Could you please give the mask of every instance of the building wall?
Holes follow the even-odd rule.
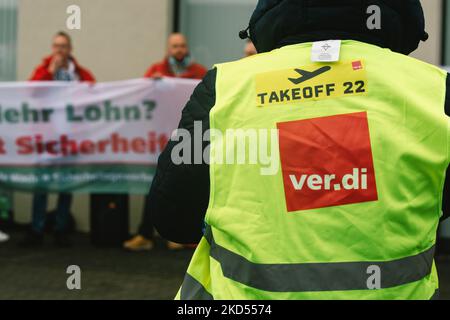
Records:
[[[173,9],[171,0],[25,0],[19,0],[18,9],[18,80],[26,80],[36,65],[40,63],[41,59],[50,53],[51,40],[53,35],[60,30],[66,31],[73,37],[74,47],[74,54],[81,64],[92,70],[98,81],[111,81],[141,77],[149,66],[154,62],[161,59],[165,52],[167,35],[172,31],[172,25]],[[89,197],[85,195],[76,195],[73,210],[80,230],[89,231]],[[30,221],[31,208],[31,194],[16,193],[14,197],[16,216],[17,221],[24,223]],[[82,29],[71,31],[66,29],[66,7],[74,4],[81,7]],[[140,219],[143,203],[141,196],[133,196],[131,200],[131,230],[135,230]],[[54,207],[56,196],[51,196],[50,207]]]
[[[257,0],[240,0],[236,1],[224,0],[182,0],[180,8],[180,30],[187,35],[190,41],[191,52],[194,58],[207,67],[210,68],[215,64],[239,59],[243,57],[243,52],[246,42],[240,39],[238,36],[239,31],[246,28],[253,11],[257,4]]]
[[[16,43],[17,21],[17,5],[16,0],[0,0],[0,81],[14,81],[16,77]]]
[[[165,50],[166,38],[172,27],[172,1],[166,0],[25,0],[19,0],[18,67],[18,74],[19,80],[25,80],[30,74],[34,66],[39,63],[42,57],[49,54],[51,39],[55,32],[61,30],[66,31],[73,36],[75,55],[81,64],[91,69],[99,81],[108,81],[134,78],[142,76],[151,63],[163,57]],[[82,29],[71,31],[66,29],[66,8],[73,4],[80,6],[82,14]]]
[[[180,24],[181,30],[187,34],[190,38],[192,51],[195,58],[209,67],[216,63],[238,59],[242,56],[244,43],[237,36],[239,30],[243,29],[247,24],[257,0],[241,0],[237,3],[227,0],[210,0],[206,1],[192,0],[183,0],[181,4],[181,19]],[[428,62],[438,65],[441,63],[442,23],[442,0],[422,0],[426,16],[427,26],[427,31],[430,35],[430,39],[426,43],[422,43],[413,56]],[[205,28],[205,24],[210,24],[209,28]]]
[[[441,65],[442,61],[442,35],[443,15],[442,11],[443,9],[443,5],[442,0],[421,0],[424,10],[426,17],[426,29],[430,36],[429,40],[424,43],[422,42],[418,50],[412,55],[417,58],[436,65]]]

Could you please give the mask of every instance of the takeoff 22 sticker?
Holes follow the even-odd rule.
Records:
[[[281,161],[286,202],[288,212],[292,212],[373,201],[377,201],[378,197],[367,114],[363,112],[282,123],[278,123]]]
[[[267,73],[258,74],[256,77],[256,97],[258,106],[265,106],[287,104],[305,101],[310,101],[347,96],[355,96],[368,94],[368,85],[367,76],[363,60],[356,60],[347,62],[328,64],[318,63],[303,67],[293,69],[279,70]]]

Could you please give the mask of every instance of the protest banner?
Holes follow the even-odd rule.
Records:
[[[166,78],[161,80],[139,79],[99,84],[48,82],[0,83],[0,188],[11,190],[53,192],[109,193],[147,194],[154,175],[158,157],[166,145],[173,131],[178,125],[182,110],[198,82],[194,80],[172,79]]]

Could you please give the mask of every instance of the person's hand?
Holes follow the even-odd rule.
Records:
[[[52,59],[49,66],[48,71],[52,74],[53,74],[64,65],[64,61],[62,56],[60,55],[55,55]]]
[[[155,72],[152,76],[151,78],[155,80],[161,80],[163,78],[163,74],[159,72]]]

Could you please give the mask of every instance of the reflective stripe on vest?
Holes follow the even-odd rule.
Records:
[[[183,300],[214,300],[212,296],[208,293],[201,283],[197,281],[197,280],[187,273],[184,279],[184,281],[181,290],[181,294],[180,299]]]
[[[220,263],[224,276],[230,279],[256,289],[273,292],[304,292],[327,291],[368,290],[367,280],[369,276],[367,272],[370,266],[378,266],[381,271],[381,289],[391,288],[421,280],[431,273],[435,249],[434,246],[418,255],[392,261],[374,262],[323,263],[291,264],[256,264],[217,244],[214,239],[211,228],[207,227],[205,237],[211,247],[210,256]]]

